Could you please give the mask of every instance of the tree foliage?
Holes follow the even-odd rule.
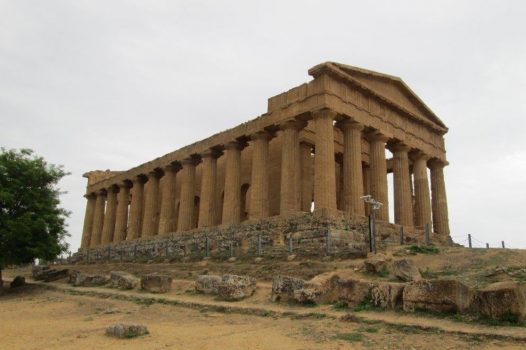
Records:
[[[0,270],[7,265],[29,263],[38,258],[46,260],[51,260],[67,250],[68,246],[64,240],[67,235],[65,220],[70,213],[59,207],[59,196],[61,192],[57,187],[58,180],[69,174],[64,171],[62,166],[49,164],[41,157],[34,155],[32,150],[27,149],[15,150],[6,150],[2,148],[0,154]]]

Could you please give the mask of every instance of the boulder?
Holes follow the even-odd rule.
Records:
[[[13,288],[17,288],[25,285],[26,284],[25,277],[17,275],[10,284],[10,287]]]
[[[403,258],[405,259],[400,259],[393,261],[392,266],[392,273],[399,279],[406,282],[414,281],[418,281],[422,280],[421,274],[418,269],[414,264],[412,260]]]
[[[336,290],[337,283],[340,279],[340,275],[334,272],[328,272],[316,276],[312,278],[312,279],[305,283],[305,288],[316,290],[318,295],[316,302],[319,303],[332,303],[338,300],[338,294]]]
[[[141,277],[141,288],[149,292],[154,293],[165,293],[171,290],[172,279],[170,276],[155,274],[150,274]]]
[[[126,290],[130,289],[134,289],[138,286],[139,282],[138,278],[131,274],[123,271],[110,271],[110,277],[111,287]]]
[[[526,287],[515,282],[508,281],[494,283],[478,291],[477,296],[477,308],[481,315],[488,318],[503,320],[512,318],[521,321],[526,320]]]
[[[77,277],[77,275],[81,272],[78,270],[70,270],[68,274],[68,283],[73,284],[74,284]]]
[[[234,301],[240,300],[250,296],[254,293],[257,285],[257,279],[247,276],[230,275],[228,274],[223,276],[221,283],[218,286],[218,293],[219,297],[225,300]]]
[[[344,301],[350,304],[354,304],[359,303],[369,297],[373,284],[368,281],[353,278],[349,276],[346,276],[345,272],[338,273],[332,272],[316,276],[305,284],[305,289],[312,289],[317,291],[316,303],[333,303],[339,301]]]
[[[209,294],[214,294],[214,295],[218,294],[218,287],[222,280],[221,276],[215,275],[199,275],[195,283],[195,290],[200,293]]]
[[[295,298],[294,293],[295,291],[303,288],[305,284],[305,280],[289,276],[278,275],[274,277],[273,281],[272,288],[271,300],[275,302],[278,301],[286,301],[290,299]]]
[[[405,287],[403,293],[403,307],[404,311],[425,310],[435,312],[464,312],[469,309],[473,302],[474,298],[474,293],[472,289],[457,280],[448,279],[442,280],[424,280],[412,282]]]
[[[99,274],[89,274],[81,272],[78,272],[75,279],[73,283],[73,286],[91,287],[100,286],[104,285],[108,283],[110,279],[107,275]]]
[[[374,285],[371,290],[371,300],[374,305],[383,308],[390,309],[394,309],[402,306],[403,302],[403,291],[405,287],[405,284],[400,283],[380,282]]]
[[[301,288],[293,291],[293,298],[298,302],[304,304],[311,304],[316,303],[320,296],[320,292],[318,290],[310,288]]]
[[[48,269],[37,269],[37,270],[33,272],[33,278],[38,281],[40,280],[45,282],[49,282],[54,281],[68,277],[69,273],[69,269],[61,269],[59,270],[46,268]]]
[[[34,265],[32,268],[32,277],[36,280],[38,280],[39,276],[41,275],[43,271],[51,269],[46,265]]]
[[[368,281],[350,278],[342,278],[337,281],[336,286],[337,298],[336,300],[332,300],[329,302],[344,301],[350,305],[357,304],[369,298],[371,294],[371,289],[373,288],[374,284]]]
[[[365,260],[364,263],[364,268],[367,273],[375,274],[379,274],[383,271],[387,270],[387,261],[385,256],[381,254],[377,254],[372,257]]]
[[[149,334],[149,332],[145,326],[141,325],[134,325],[116,324],[111,326],[106,329],[106,335],[109,336],[119,338],[132,338],[137,337],[143,335]]]

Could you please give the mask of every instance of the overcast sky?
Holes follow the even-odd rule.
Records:
[[[59,184],[68,193],[62,196],[62,206],[72,212],[69,221],[70,242],[74,251],[79,247],[84,212],[86,179],[81,176],[86,171],[97,169],[125,170],[265,113],[267,98],[309,80],[307,69],[323,61],[335,61],[400,76],[450,128],[445,140],[450,164],[445,170],[452,236],[461,243],[470,232],[479,244],[487,242],[494,247],[504,239],[508,246],[526,248],[526,51],[526,1],[520,1],[248,1],[78,1],[0,0],[0,146],[8,148],[31,148],[50,162],[63,165],[72,173]]]

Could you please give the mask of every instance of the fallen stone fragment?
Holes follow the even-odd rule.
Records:
[[[10,284],[10,287],[13,288],[17,288],[25,285],[26,284],[25,277],[21,276],[16,276]]]
[[[405,259],[400,259],[393,261],[392,266],[392,273],[399,279],[406,282],[414,281],[418,281],[422,280],[421,274],[418,269],[414,264],[412,260],[407,259],[403,258]]]
[[[376,274],[378,274],[385,270],[387,270],[387,261],[385,256],[381,254],[378,254],[374,256],[365,260],[364,263],[364,268],[367,273]]]
[[[171,290],[172,279],[170,276],[155,274],[150,274],[141,277],[141,288],[149,292],[154,293],[165,293]]]
[[[235,301],[243,299],[248,297],[252,295],[255,291],[257,284],[256,279],[249,276],[244,276],[232,275],[228,274],[223,276],[221,283],[218,286],[218,293],[219,297],[225,300],[231,301]]]
[[[41,275],[41,274],[44,270],[48,270],[50,269],[49,266],[45,265],[36,265],[32,267],[32,276],[36,281],[37,279],[37,277]]]
[[[402,306],[403,302],[403,291],[405,287],[405,284],[400,283],[378,282],[371,290],[371,300],[374,305],[383,308],[390,309],[394,309]]]
[[[80,272],[76,274],[75,282],[74,280],[73,285],[74,286],[91,287],[100,286],[104,285],[108,283],[110,279],[107,275],[97,274],[88,274]]]
[[[316,303],[320,296],[320,291],[317,290],[312,288],[300,288],[302,289],[297,289],[293,291],[293,296],[296,301],[303,304],[312,304]]]
[[[458,312],[462,313],[468,310],[472,305],[475,295],[472,289],[457,280],[451,279],[445,279],[443,280],[423,280],[410,283],[404,288],[403,295],[403,307],[404,311],[426,310],[434,312]]]
[[[111,326],[106,329],[106,335],[109,336],[123,339],[126,338],[132,338],[144,335],[149,334],[148,330],[145,326],[141,325],[134,325],[116,324]]]
[[[482,316],[498,320],[508,320],[513,319],[518,321],[522,321],[526,319],[526,287],[515,282],[500,282],[494,283],[478,291],[476,304],[478,310]]]
[[[271,300],[275,302],[280,301],[286,301],[290,299],[294,298],[294,291],[304,288],[305,280],[289,276],[278,275],[274,277],[273,281],[272,288]]]
[[[58,280],[63,278],[67,278],[69,274],[69,270],[67,269],[59,269],[61,270],[53,269],[42,269],[33,272],[33,278],[38,281],[40,280],[45,282],[49,282]]]
[[[110,277],[111,287],[125,290],[132,289],[136,288],[138,286],[139,282],[138,278],[131,274],[123,271],[110,271]]]
[[[195,283],[195,291],[206,294],[218,294],[218,287],[222,280],[221,276],[215,275],[199,275]]]
[[[73,284],[74,284],[77,277],[77,275],[81,272],[78,270],[70,270],[68,276],[68,283]]]

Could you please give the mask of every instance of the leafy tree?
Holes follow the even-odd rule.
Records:
[[[68,246],[64,239],[69,235],[66,230],[65,219],[70,213],[59,207],[59,196],[61,192],[56,186],[59,180],[69,174],[64,171],[62,166],[49,164],[41,157],[34,155],[32,150],[27,149],[15,150],[6,150],[1,147],[0,156],[0,287],[2,283],[1,272],[7,265],[14,265],[31,263],[37,258],[47,260],[51,260],[67,250]]]

